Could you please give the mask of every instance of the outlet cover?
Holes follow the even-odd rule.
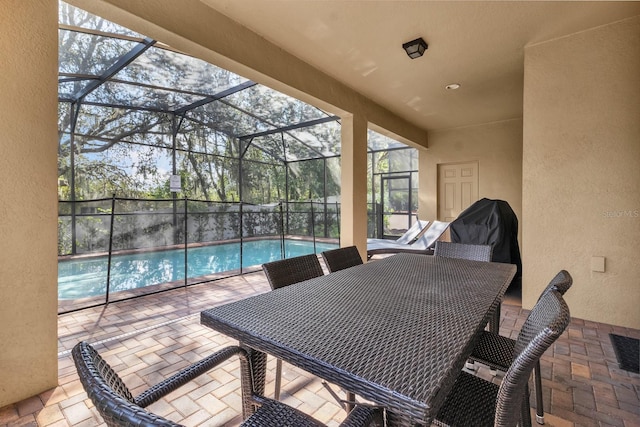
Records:
[[[605,272],[605,257],[601,256],[592,256],[591,261],[591,270],[594,272]]]

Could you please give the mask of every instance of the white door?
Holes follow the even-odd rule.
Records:
[[[468,162],[464,163],[438,164],[438,220],[449,222],[455,220],[462,211],[478,200],[478,162]]]

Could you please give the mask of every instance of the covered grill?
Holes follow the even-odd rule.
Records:
[[[459,243],[480,244],[490,244],[493,248],[492,260],[496,262],[510,263],[517,265],[517,272],[510,286],[521,286],[522,266],[518,241],[518,220],[513,210],[506,201],[483,198],[473,204],[461,213],[450,225],[451,241]]]

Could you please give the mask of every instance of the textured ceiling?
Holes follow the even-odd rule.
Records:
[[[301,59],[356,90],[417,126],[430,130],[465,126],[522,117],[522,101],[524,70],[524,47],[640,14],[640,2],[476,2],[303,0],[200,0],[206,4]],[[423,37],[430,46],[423,57],[411,61],[402,49],[401,44],[418,37]],[[455,91],[444,89],[448,83],[459,83],[462,87]]]

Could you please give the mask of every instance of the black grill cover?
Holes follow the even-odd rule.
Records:
[[[473,204],[459,215],[450,225],[451,241],[458,243],[481,244],[488,244],[493,246],[492,260],[496,262],[510,263],[517,265],[517,272],[511,284],[521,285],[522,266],[518,241],[518,220],[515,214],[507,202],[502,200],[494,200],[483,198]]]

